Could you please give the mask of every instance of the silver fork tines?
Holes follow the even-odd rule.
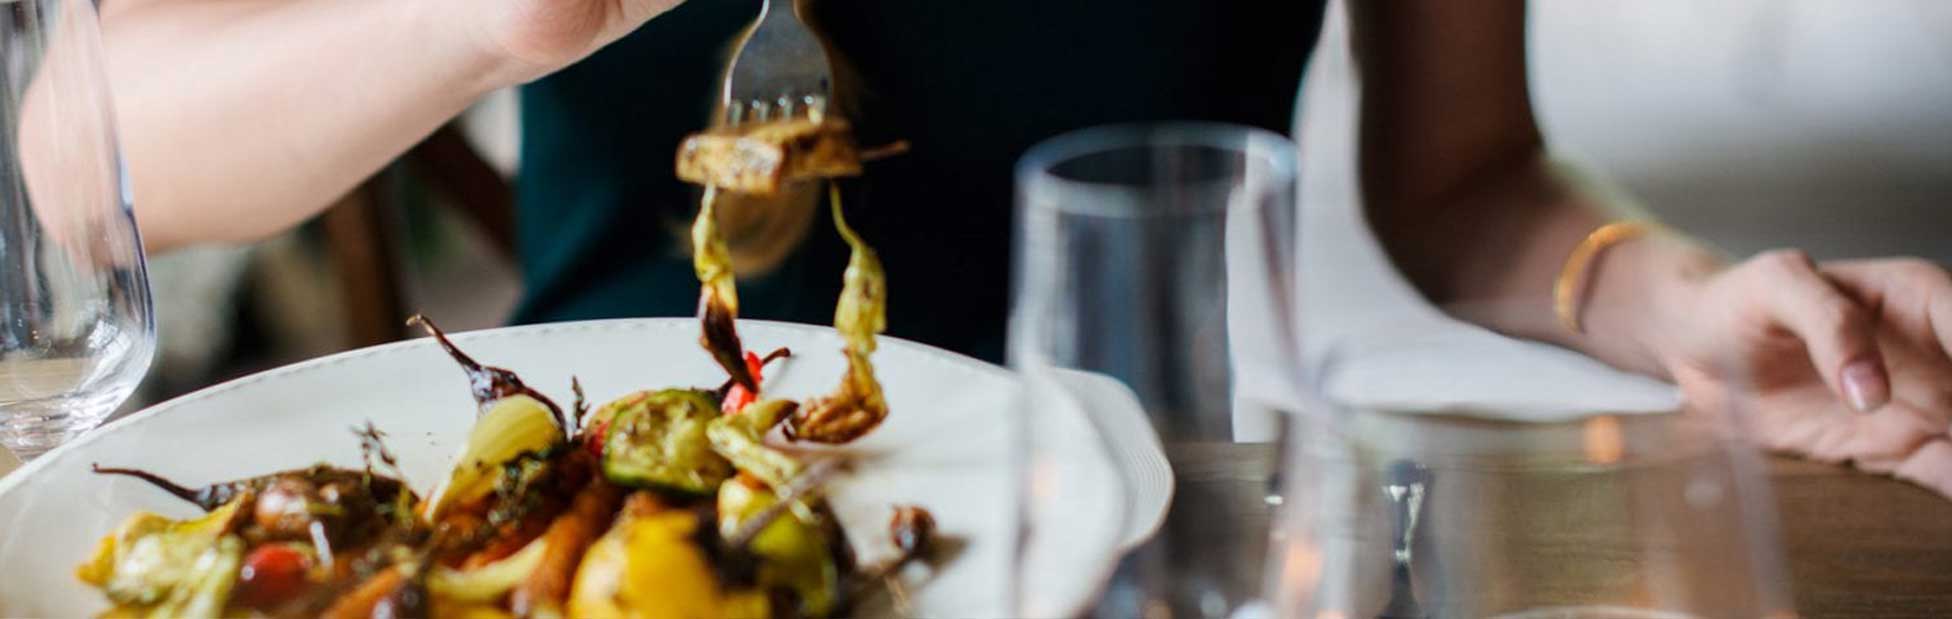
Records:
[[[828,96],[831,90],[832,72],[822,41],[803,20],[804,0],[764,0],[758,16],[743,36],[725,71],[721,90],[722,124],[735,125],[748,121],[765,121],[805,115],[817,119],[824,115]]]

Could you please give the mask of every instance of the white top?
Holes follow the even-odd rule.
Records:
[[[1303,86],[1296,133],[1300,144],[1299,237],[1299,321],[1303,368],[1313,374],[1314,395],[1354,409],[1441,412],[1503,419],[1559,421],[1593,414],[1674,410],[1680,396],[1671,386],[1650,378],[1624,373],[1576,353],[1548,345],[1509,338],[1449,317],[1431,305],[1397,272],[1363,221],[1356,179],[1357,110],[1355,73],[1348,47],[1346,18],[1338,6],[1329,14]],[[1239,440],[1267,440],[1272,434],[1264,419],[1237,412],[1236,435]],[[1238,355],[1254,354],[1255,342],[1234,342]]]

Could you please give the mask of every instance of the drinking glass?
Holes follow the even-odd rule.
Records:
[[[1027,616],[1088,614],[1117,617],[1223,617],[1258,601],[1267,544],[1266,514],[1239,514],[1224,485],[1198,484],[1227,476],[1223,463],[1236,452],[1235,437],[1277,428],[1285,381],[1296,374],[1288,307],[1292,297],[1295,155],[1290,141],[1269,131],[1228,125],[1187,123],[1093,128],[1059,136],[1031,149],[1019,164],[1015,288],[1009,335],[1009,359],[1041,406],[1066,406],[1087,411],[1124,479],[1119,540],[1128,550],[1094,607],[1072,609],[1019,607]],[[1032,436],[1032,458],[1102,449],[1091,440],[1052,445]],[[1161,445],[1174,464],[1146,463],[1149,445]],[[1034,510],[1043,495],[1032,478],[1028,500]],[[1045,577],[1032,564],[1018,571],[1027,578]]]
[[[0,3],[0,190],[0,443],[24,459],[32,458],[99,424],[130,395],[150,365],[155,337],[148,279],[120,156],[104,70],[94,3],[89,0],[18,0]]]

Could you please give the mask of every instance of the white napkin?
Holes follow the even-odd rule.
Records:
[[[1509,420],[1545,422],[1573,419],[1593,414],[1671,411],[1679,406],[1679,392],[1661,381],[1617,370],[1579,354],[1545,344],[1509,338],[1454,319],[1427,303],[1394,267],[1364,221],[1356,177],[1356,88],[1330,84],[1356,82],[1348,50],[1345,17],[1332,10],[1304,83],[1295,134],[1300,142],[1298,321],[1302,368],[1313,369],[1311,393],[1350,409],[1448,413]],[[1236,440],[1254,441],[1271,439],[1273,430],[1263,417],[1236,411]],[[1237,369],[1249,360],[1270,358],[1266,338],[1234,338]],[[1237,394],[1269,398],[1265,387],[1246,388],[1237,384]]]
[[[1301,250],[1304,301],[1301,316],[1304,363],[1316,369],[1317,389],[1332,401],[1355,409],[1447,413],[1526,421],[1561,421],[1591,414],[1670,411],[1679,405],[1678,393],[1670,385],[1648,377],[1621,372],[1581,354],[1550,345],[1510,338],[1451,318],[1425,302],[1391,266],[1353,208],[1316,207],[1304,212]]]

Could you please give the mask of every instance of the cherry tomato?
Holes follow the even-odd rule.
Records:
[[[257,548],[247,555],[242,565],[232,600],[256,608],[271,607],[292,599],[305,589],[311,559],[308,554],[288,544],[269,544]]]

